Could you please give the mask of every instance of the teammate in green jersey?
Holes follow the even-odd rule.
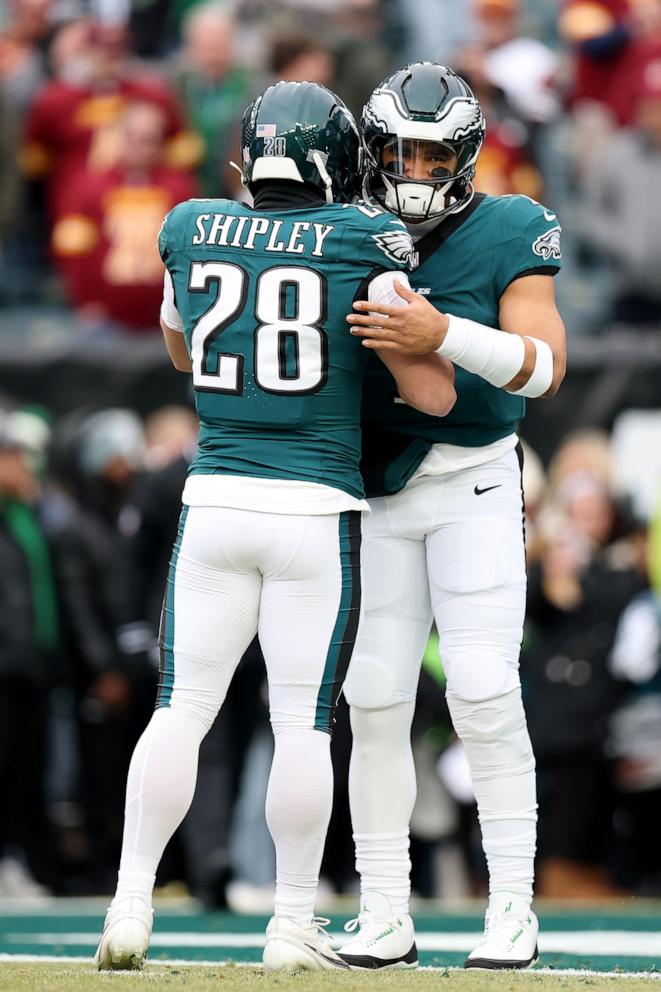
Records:
[[[350,778],[350,798],[362,897],[358,931],[339,951],[353,967],[407,967],[418,963],[409,909],[408,823],[416,795],[410,729],[421,659],[433,617],[438,628],[450,711],[470,764],[490,878],[490,895],[484,939],[466,960],[466,967],[520,968],[537,958],[537,921],[531,910],[536,829],[535,767],[521,697],[518,664],[525,604],[525,561],[517,423],[524,415],[525,397],[552,396],[564,376],[565,363],[564,327],[554,302],[553,277],[560,267],[560,228],[555,214],[523,196],[492,197],[475,194],[471,183],[484,134],[482,110],[464,81],[445,66],[418,62],[396,73],[377,88],[364,109],[362,124],[367,159],[366,188],[373,198],[404,221],[415,242],[421,262],[400,297],[405,307],[356,304],[351,330],[380,355],[419,354],[435,349],[456,364],[457,403],[443,420],[422,416],[398,399],[396,384],[373,363],[365,393],[363,470],[372,512],[363,532],[364,615],[345,689],[351,712],[354,739]]]
[[[255,200],[252,207],[226,200],[195,200],[175,206],[164,222],[158,242],[166,270],[161,321],[167,347],[176,368],[191,372],[200,422],[199,450],[184,489],[182,515],[172,557],[162,615],[160,680],[156,711],[136,748],[128,775],[124,836],[117,891],[107,917],[96,958],[99,968],[140,968],[147,952],[152,926],[151,896],[156,870],[166,844],[185,815],[194,793],[199,745],[214,720],[240,658],[258,632],[266,663],[275,749],[267,799],[267,819],[276,850],[275,914],[268,927],[263,960],[268,968],[346,969],[313,918],[317,880],[332,801],[330,734],[336,701],[352,652],[359,617],[361,512],[366,506],[360,472],[360,397],[367,352],[346,330],[345,314],[357,297],[388,303],[397,298],[392,281],[414,258],[413,244],[403,225],[384,210],[350,204],[359,180],[359,137],[353,118],[335,94],[315,84],[281,82],[265,91],[244,113],[242,137],[242,175]],[[385,356],[404,396],[432,413],[445,414],[454,400],[451,363],[434,354],[425,357]]]

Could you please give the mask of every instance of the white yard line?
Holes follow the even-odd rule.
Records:
[[[563,953],[585,956],[612,956],[661,958],[661,933],[657,931],[609,931],[589,930],[585,931],[542,931],[539,940],[540,953]],[[261,948],[264,943],[264,932],[240,933],[229,932],[209,933],[182,931],[153,933],[151,944],[152,948]],[[3,944],[72,946],[95,946],[98,941],[98,932],[58,933],[47,932],[33,933],[14,932],[2,935]],[[469,952],[479,941],[482,932],[470,933],[442,932],[417,933],[416,940],[419,951],[448,952]],[[338,944],[343,938],[343,934],[331,934],[333,942]]]
[[[109,894],[106,898],[97,896],[56,898],[46,897],[1,897],[0,902],[0,920],[6,917],[54,917],[104,915],[112,898]],[[160,900],[154,899],[154,905],[160,917],[167,918],[172,915],[179,917],[199,916],[201,906],[197,900],[186,897]]]

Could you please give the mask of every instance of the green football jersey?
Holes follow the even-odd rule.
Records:
[[[529,198],[517,195],[496,197],[477,193],[466,209],[444,221],[416,244],[420,263],[410,277],[411,287],[424,296],[439,310],[499,329],[499,301],[510,282],[526,274],[557,274],[561,262],[560,229],[556,215]],[[447,417],[435,418],[422,414],[398,400],[395,382],[380,362],[370,361],[366,377],[363,407],[363,471],[369,496],[398,492],[417,469],[434,442],[470,447],[484,446],[514,433],[525,411],[525,400],[492,385],[482,378],[456,366],[457,402]]]
[[[232,200],[193,200],[177,205],[166,217],[158,239],[161,256],[172,278],[175,298],[193,368],[193,382],[200,425],[199,448],[190,470],[192,474],[226,474],[327,484],[360,499],[364,494],[360,471],[360,407],[363,376],[368,355],[360,340],[349,333],[346,317],[355,299],[364,296],[369,279],[378,272],[407,268],[415,254],[411,239],[400,221],[380,209],[365,206],[332,204],[284,210],[257,210]]]

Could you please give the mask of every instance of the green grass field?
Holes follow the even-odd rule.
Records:
[[[411,972],[333,974],[323,973],[267,974],[259,967],[266,917],[204,912],[190,904],[158,904],[148,963],[143,973],[97,973],[90,965],[103,919],[106,901],[53,901],[36,909],[0,907],[0,992],[31,990],[38,992],[89,992],[93,990],[184,989],[188,992],[242,992],[246,989],[317,992],[335,989],[347,992],[370,989],[424,990],[428,987],[445,992],[505,992],[521,990],[548,992],[629,990],[661,992],[661,903],[626,900],[616,905],[576,908],[537,906],[541,924],[539,968],[523,973],[464,972],[461,967],[466,954],[479,938],[483,905],[467,903],[455,908],[426,906],[415,914],[421,969]],[[331,931],[338,940],[348,913],[334,911]]]
[[[168,968],[150,964],[142,974],[98,973],[88,966],[28,965],[0,964],[0,992],[99,992],[110,989],[123,991],[161,989],[165,992],[247,992],[271,992],[364,992],[368,989],[403,992],[432,989],[441,992],[555,992],[574,990],[592,992],[660,992],[661,982],[653,977],[628,978],[624,975],[613,976],[558,974],[527,972],[518,974],[453,971],[441,969],[374,974],[354,973],[348,975],[313,972],[286,974],[266,973],[261,969],[235,966],[206,968],[181,966]]]

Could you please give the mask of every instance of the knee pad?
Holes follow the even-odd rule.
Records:
[[[415,702],[424,645],[423,640],[419,652],[416,644],[408,651],[400,650],[395,644],[395,650],[387,651],[373,643],[363,641],[360,650],[354,653],[342,691],[349,705],[364,710],[388,710],[398,705]],[[371,651],[364,650],[366,644],[372,647]]]
[[[357,658],[354,653],[342,691],[347,701],[352,708],[356,707],[366,711],[370,710],[375,711],[389,707],[394,701],[394,683],[389,665],[379,672],[381,664],[380,657],[378,661],[370,658]]]
[[[473,643],[464,647],[453,638],[448,637],[441,640],[441,655],[447,679],[448,695],[469,702],[479,702],[503,696],[520,686],[518,663],[519,643],[500,647],[492,646],[481,649]]]
[[[521,774],[534,768],[534,760],[519,686],[504,695],[481,701],[469,701],[447,694],[447,700],[456,733],[464,744],[474,780],[490,777],[494,774],[510,773]]]

